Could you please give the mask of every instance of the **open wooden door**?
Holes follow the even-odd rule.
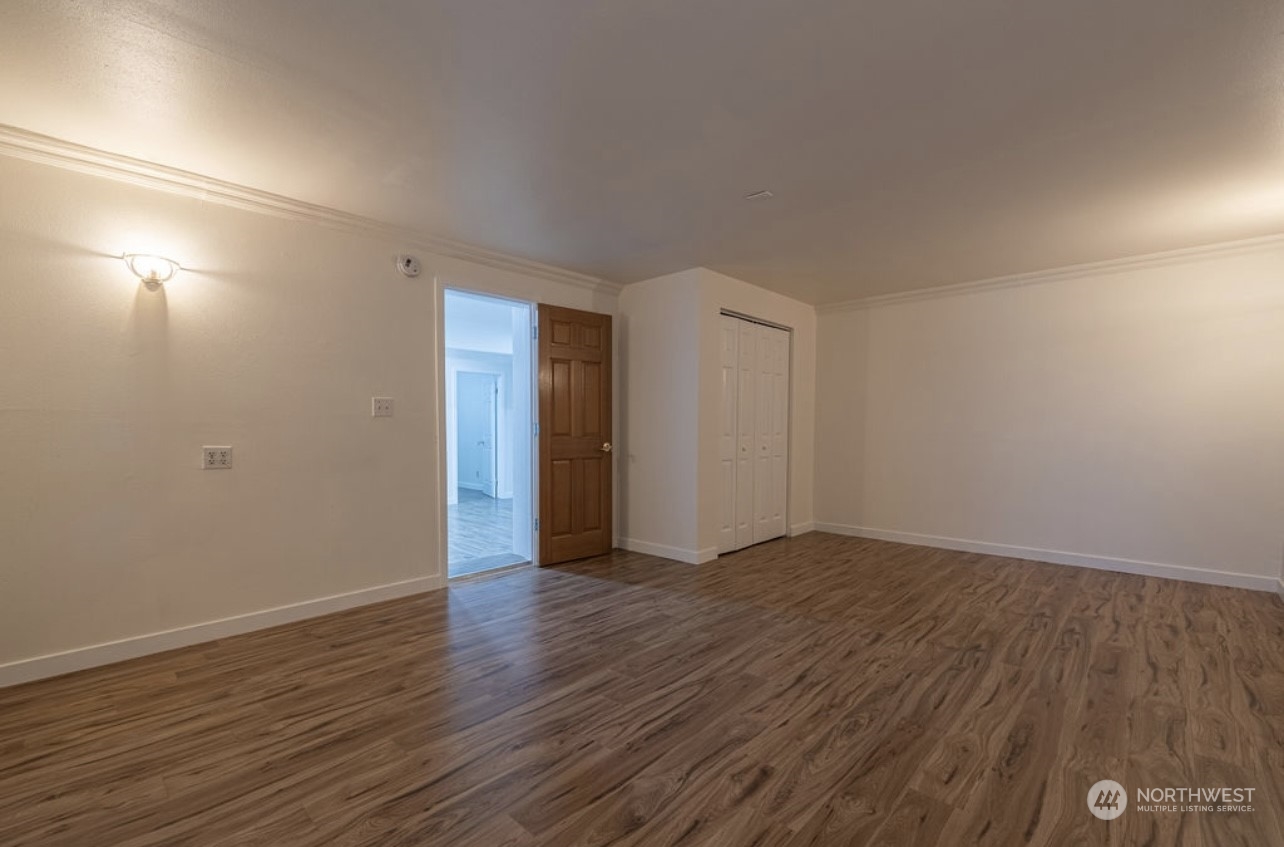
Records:
[[[539,562],[544,565],[607,553],[612,545],[612,405],[611,316],[540,304],[538,308],[539,364]]]

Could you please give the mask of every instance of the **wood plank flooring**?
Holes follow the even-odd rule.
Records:
[[[507,554],[512,559],[513,537],[513,500],[492,498],[481,492],[459,487],[457,491],[458,502],[447,507],[448,533],[447,531],[449,568],[451,576],[477,572],[485,568],[476,566],[476,560],[488,559]]]
[[[758,546],[698,568],[626,552],[553,569],[523,569],[430,594],[0,691],[0,844],[89,847],[310,845],[390,847],[472,845],[688,845],[710,847],[821,845],[1284,845],[1284,605],[1273,595],[814,534]],[[1253,787],[1254,813],[1127,813],[1108,823],[1087,813],[1087,787],[1109,777],[1128,787]]]

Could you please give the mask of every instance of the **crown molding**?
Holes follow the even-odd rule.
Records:
[[[816,306],[818,314],[865,310],[883,306],[1041,284],[1081,277],[1155,268],[1192,261],[1254,252],[1284,245],[1284,233],[1267,236],[1068,266],[1033,272],[869,297]]]
[[[610,281],[374,219],[178,169],[85,146],[0,123],[0,154],[225,206],[359,234],[376,236],[404,243],[443,256],[596,291],[617,295],[623,285]]]

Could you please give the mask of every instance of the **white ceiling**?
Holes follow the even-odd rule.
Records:
[[[795,0],[649,0],[618,4],[592,0],[382,0],[6,0],[0,8],[0,122],[626,282],[700,264],[816,304],[1284,231],[1284,4],[1275,0]],[[741,196],[766,187],[776,198],[747,204]]]

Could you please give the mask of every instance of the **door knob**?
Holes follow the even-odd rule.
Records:
[[[612,449],[612,444],[606,441],[599,449],[603,452],[610,453]]]

